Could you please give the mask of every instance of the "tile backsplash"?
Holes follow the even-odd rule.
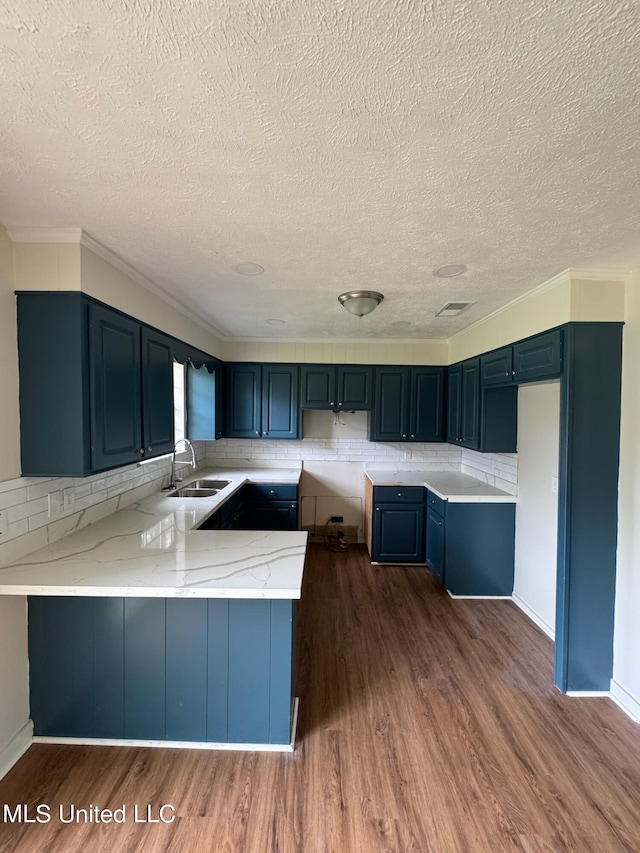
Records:
[[[171,457],[166,456],[147,463],[133,465],[83,478],[19,478],[0,483],[0,567],[6,566],[23,556],[149,495],[169,481]],[[194,442],[196,454],[202,465],[205,454],[204,442]]]

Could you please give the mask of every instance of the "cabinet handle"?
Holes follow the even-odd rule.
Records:
[[[415,434],[411,434],[410,438],[411,437],[413,439],[415,439],[416,435],[415,437]]]
[[[140,452],[139,450],[140,455],[144,455],[145,451],[144,448],[140,448]]]
[[[270,494],[274,495],[275,493],[275,491],[274,490],[270,490]]]
[[[402,493],[400,492],[396,494],[398,495],[396,496],[402,497]]]
[[[151,452],[152,451],[152,447],[150,445],[147,449],[148,452]]]
[[[342,406],[343,404],[342,402],[338,402],[338,406]]]
[[[512,376],[513,376],[517,375],[518,371],[516,370],[512,370],[511,372]]]
[[[330,401],[330,405],[333,406],[335,405],[334,401]]]
[[[402,434],[402,437],[405,438],[408,436],[406,434]]]
[[[261,434],[266,435],[270,434],[269,433],[268,431],[265,431]]]
[[[260,433],[257,429],[255,432],[256,435],[259,435]]]
[[[376,511],[379,512],[380,510],[380,508],[378,507],[376,507]]]
[[[511,375],[510,371],[505,371],[505,376],[509,376]]]

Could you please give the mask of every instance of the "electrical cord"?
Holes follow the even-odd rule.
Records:
[[[336,552],[346,552],[348,549],[348,545],[344,539],[344,533],[339,529],[336,535],[328,533],[328,526],[332,523],[330,517],[323,528],[323,540],[326,548],[331,551]]]

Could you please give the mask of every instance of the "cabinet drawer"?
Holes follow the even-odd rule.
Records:
[[[442,499],[429,490],[427,490],[427,507],[437,512],[441,516],[445,517],[446,511],[447,501]]]
[[[298,498],[298,488],[297,484],[284,484],[262,483],[260,484],[248,484],[246,487],[248,497],[252,500],[275,500],[296,501]]]
[[[424,502],[424,488],[420,486],[375,486],[373,498],[374,502],[401,503],[420,503]]]

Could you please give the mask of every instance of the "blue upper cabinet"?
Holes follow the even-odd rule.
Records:
[[[517,445],[517,385],[511,383],[506,386],[482,387],[480,381],[481,359],[473,358],[448,368],[447,441],[460,446],[484,452],[515,452]]]
[[[79,293],[33,292],[18,294],[18,338],[19,348],[22,475],[27,476],[84,476],[169,452],[173,447],[172,339]]]
[[[142,341],[142,363],[143,445],[146,457],[172,453],[174,445],[173,353],[172,340],[156,330],[143,326],[141,331]]]
[[[563,329],[557,329],[521,341],[511,346],[504,347],[481,356],[481,382],[483,387],[538,381],[559,377],[562,371],[562,359]]]
[[[299,403],[299,369],[297,365],[271,364],[232,363],[225,365],[225,436],[235,438],[298,439],[301,434],[301,413]]]
[[[303,365],[301,369],[301,408],[321,410],[370,410],[372,405],[372,368],[358,365]]]
[[[473,449],[479,449],[480,406],[479,359],[473,358],[449,368],[448,379],[448,412],[447,441],[456,444]]]
[[[444,432],[444,369],[440,367],[392,367],[375,367],[375,403],[370,419],[369,438],[375,441],[416,441],[429,442],[442,441]]]
[[[144,457],[145,449],[142,443],[140,325],[100,306],[90,304],[89,309],[89,342],[91,421],[92,442],[91,449],[92,470],[101,470],[137,461]]]

